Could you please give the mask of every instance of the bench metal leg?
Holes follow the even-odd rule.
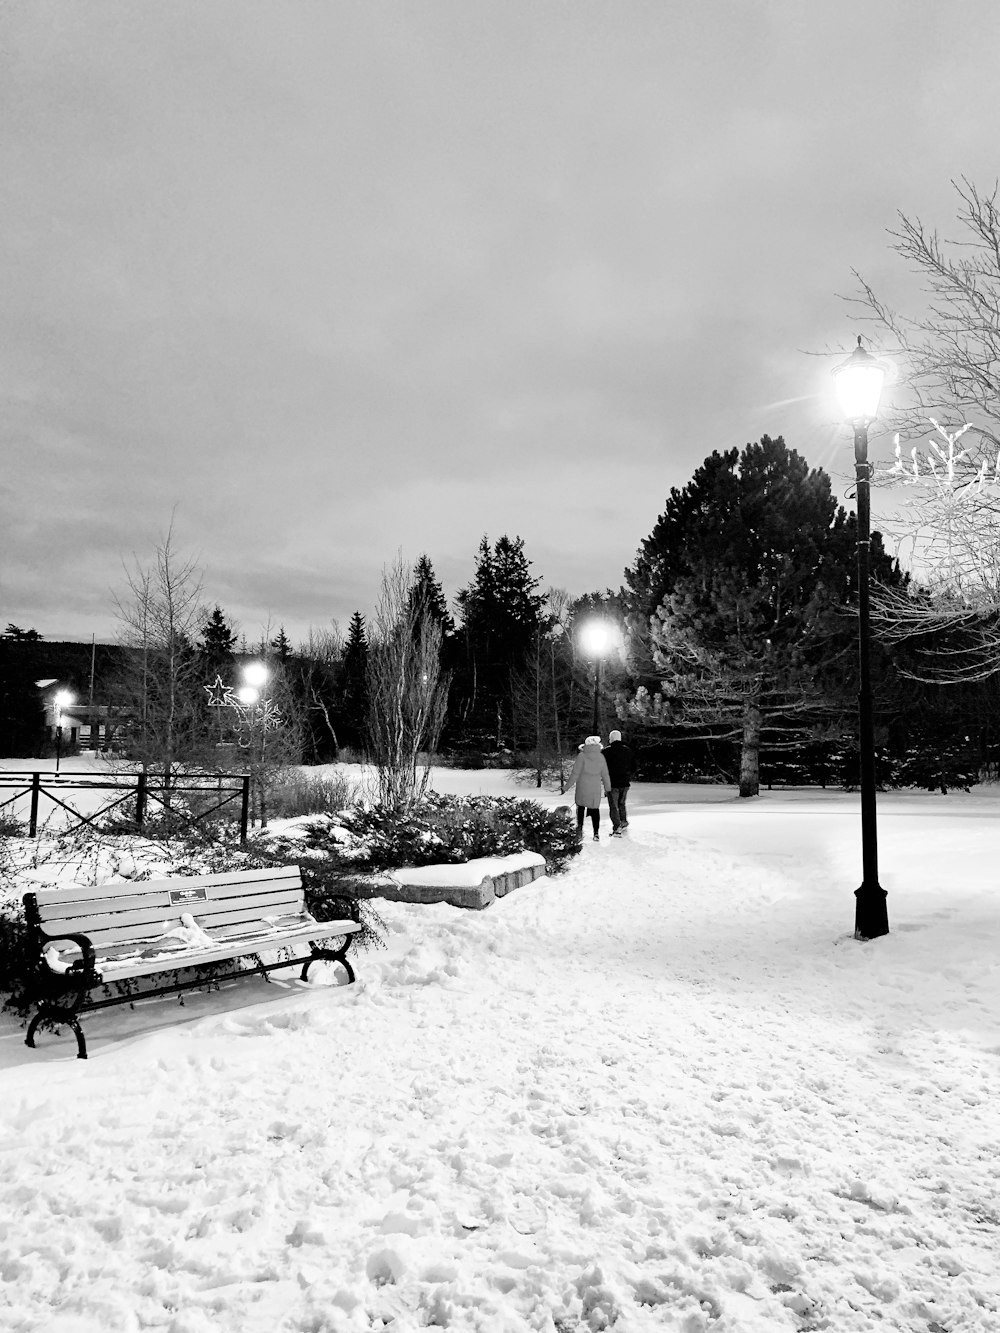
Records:
[[[328,947],[321,947],[309,941],[312,957],[305,961],[300,976],[301,981],[307,981],[309,969],[316,960],[324,960],[338,962],[344,967],[348,977],[348,984],[353,984],[356,980],[355,974],[350,962],[347,957],[347,951],[350,945],[352,936],[344,936],[341,947],[335,950]]]
[[[29,1024],[24,1043],[31,1048],[35,1048],[35,1034],[41,1027],[53,1029],[59,1026],[68,1026],[76,1036],[78,1050],[77,1059],[88,1059],[85,1038],[75,1013],[70,1011],[58,1010],[44,1010],[39,1008]]]

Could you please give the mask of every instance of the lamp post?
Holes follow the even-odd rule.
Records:
[[[63,710],[71,705],[74,701],[74,695],[69,690],[59,690],[54,697],[56,729],[56,766],[55,771],[57,775],[60,770],[61,749],[63,722]]]
[[[861,940],[876,938],[889,933],[886,893],[878,881],[874,723],[870,665],[870,609],[869,568],[870,546],[870,485],[871,467],[868,460],[868,425],[877,414],[885,372],[884,365],[862,348],[860,335],[857,346],[850,357],[834,371],[837,395],[843,418],[853,427],[856,477],[858,541],[857,546],[858,594],[859,689],[858,695],[863,877],[862,884],[856,891],[855,938]]]
[[[251,786],[256,788],[260,811],[260,825],[262,829],[266,827],[265,781],[264,772],[267,725],[267,706],[266,691],[269,671],[265,662],[254,661],[246,664],[242,670],[244,684],[237,692],[237,697],[250,719],[250,739],[249,750]],[[261,743],[259,757],[256,751],[256,733],[259,729]]]
[[[610,630],[608,625],[600,620],[592,620],[583,625],[582,640],[586,649],[595,658],[595,679],[592,729],[594,734],[599,734],[599,707],[601,664],[610,642]]]

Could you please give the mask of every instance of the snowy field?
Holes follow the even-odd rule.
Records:
[[[360,955],[355,988],[258,982],[85,1018],[92,1058],[77,1062],[72,1037],[43,1034],[34,1053],[9,1019],[0,1032],[0,1327],[7,1333],[344,1333],[356,1330],[679,1330],[683,1333],[867,1332],[996,1333],[1000,1328],[1000,905],[997,894],[1000,793],[887,795],[879,799],[881,882],[889,891],[890,937],[861,946],[850,937],[860,866],[858,796],[835,792],[772,793],[741,803],[728,788],[634,786],[629,839],[588,843],[567,874],[523,887],[479,914],[442,906],[384,905],[389,949]],[[501,774],[440,771],[439,788],[535,795]]]

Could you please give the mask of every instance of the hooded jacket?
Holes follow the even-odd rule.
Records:
[[[591,809],[599,808],[602,797],[602,791],[606,794],[611,785],[608,768],[599,743],[584,743],[575,761],[570,780],[575,782],[575,804]]]

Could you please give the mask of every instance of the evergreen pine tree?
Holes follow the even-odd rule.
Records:
[[[292,646],[285,633],[283,625],[279,627],[279,632],[274,638],[270,640],[269,646],[274,652],[279,662],[286,663],[292,655]]]
[[[410,607],[417,603],[421,606],[423,614],[427,615],[440,626],[445,640],[456,632],[454,621],[449,612],[446,600],[440,583],[436,578],[431,561],[426,554],[422,554],[414,566],[413,581],[409,596]]]
[[[628,573],[633,640],[646,639],[635,660],[659,678],[660,697],[639,697],[653,717],[665,717],[736,738],[740,748],[740,795],[757,795],[761,739],[767,725],[798,715],[819,716],[833,704],[846,717],[851,701],[841,686],[853,676],[854,623],[846,608],[855,573],[856,521],[836,505],[826,473],[813,469],[781,439],[765,436],[757,443],[708,458],[684,491],[672,490],[666,509]],[[898,568],[886,557],[876,533],[872,548],[873,576],[898,579]]]
[[[235,659],[235,648],[237,637],[227,621],[221,608],[217,604],[202,629],[198,644],[198,651],[208,683],[218,675],[227,683],[230,679]]]
[[[543,600],[536,591],[539,580],[532,576],[522,538],[501,536],[492,547],[484,535],[477,554],[475,575],[471,583],[458,593],[457,602],[462,615],[461,654],[452,691],[453,740],[460,726],[462,743],[488,750],[518,747],[513,684],[534,651],[536,628]]]
[[[341,744],[362,750],[365,745],[365,722],[368,706],[367,672],[368,662],[368,643],[365,619],[359,611],[355,611],[350,621],[342,659],[343,667],[339,735]]]

